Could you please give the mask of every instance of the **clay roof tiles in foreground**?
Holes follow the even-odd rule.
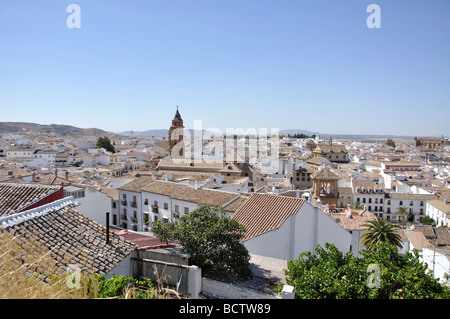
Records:
[[[0,216],[3,216],[19,212],[59,190],[60,190],[61,186],[50,186],[38,184],[3,183],[0,183]]]
[[[44,269],[39,272],[39,277],[44,281],[48,281],[47,275],[63,275],[71,264],[80,268],[81,272],[89,274],[95,273],[103,275],[109,272],[127,257],[137,246],[110,231],[110,242],[106,244],[106,228],[100,224],[79,213],[74,207],[75,203],[73,198],[69,197],[34,209],[0,218],[0,231],[7,232],[14,236],[15,241],[21,248],[22,259],[26,260],[38,251],[41,255],[49,253],[51,260],[55,263],[56,273],[48,269]]]
[[[245,241],[268,232],[279,228],[286,220],[289,216],[297,214],[304,201],[303,199],[272,195],[255,193],[236,211],[236,213],[231,217],[239,222],[247,229],[243,239]]]

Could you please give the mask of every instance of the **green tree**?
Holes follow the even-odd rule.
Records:
[[[153,234],[159,239],[167,244],[168,244],[168,242],[174,239],[174,237],[173,233],[175,229],[176,224],[172,223],[162,223],[162,222],[158,220],[153,223],[152,228]]]
[[[400,206],[400,208],[399,206],[396,212],[397,216],[398,214],[400,218],[400,220],[406,224],[406,218],[408,215],[408,209],[404,207]]]
[[[96,148],[103,148],[108,151],[113,153],[115,152],[114,147],[111,143],[110,139],[107,137],[99,137],[97,140],[96,144]]]
[[[398,247],[402,247],[401,238],[398,232],[398,230],[402,228],[398,225],[394,225],[384,218],[376,218],[378,219],[371,220],[362,225],[365,229],[361,239],[363,244],[367,249],[376,250],[378,245],[381,243],[387,243]]]
[[[450,294],[448,288],[441,284],[428,273],[426,264],[420,263],[417,252],[408,253],[404,256],[399,255],[396,247],[385,243],[380,244],[378,251],[361,250],[363,257],[355,257],[349,252],[344,254],[332,244],[326,243],[324,248],[317,246],[314,254],[310,252],[301,253],[299,258],[288,262],[285,271],[287,284],[294,286],[297,298],[312,299],[404,299],[426,299],[449,298]],[[371,285],[373,277],[377,277],[378,285]]]
[[[154,235],[163,240],[170,240],[175,241],[182,245],[190,255],[190,262],[200,267],[205,274],[245,279],[251,277],[250,262],[249,264],[250,257],[249,252],[241,242],[245,229],[239,222],[224,215],[223,208],[200,205],[197,209],[187,215],[182,216],[177,223],[166,223],[170,225],[164,230],[157,222],[153,226]]]
[[[436,223],[434,219],[428,216],[426,216],[421,219],[421,223],[424,225],[430,225],[434,226]]]

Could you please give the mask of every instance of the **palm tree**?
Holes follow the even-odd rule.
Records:
[[[350,206],[351,209],[354,209],[359,210],[364,208],[364,207],[358,200],[357,202],[353,202]]]
[[[402,247],[401,238],[398,232],[398,230],[402,228],[398,225],[394,225],[384,218],[378,218],[369,221],[362,225],[366,228],[361,238],[362,242],[367,249],[371,250],[375,250],[377,245],[382,242],[391,244],[398,247]]]

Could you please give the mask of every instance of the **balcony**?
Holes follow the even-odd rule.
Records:
[[[136,208],[137,208],[137,202],[133,201],[131,203],[130,201],[130,206]]]
[[[123,206],[127,206],[127,202],[125,199],[121,201],[121,203]]]

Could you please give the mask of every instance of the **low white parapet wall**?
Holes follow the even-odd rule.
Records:
[[[281,297],[277,295],[272,295],[263,293],[253,289],[244,287],[229,283],[225,283],[204,277],[202,277],[202,284],[201,293],[206,296],[221,299],[281,299]]]

